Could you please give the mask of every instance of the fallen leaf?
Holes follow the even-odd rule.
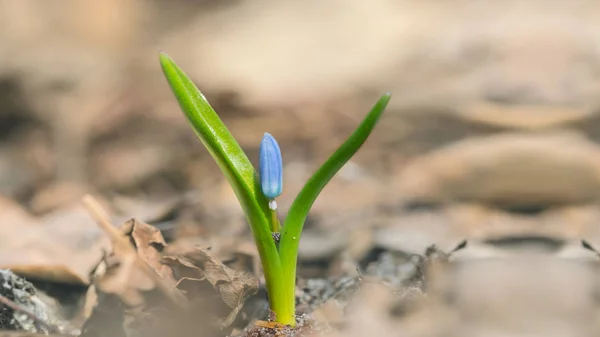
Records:
[[[255,294],[258,290],[258,279],[247,273],[234,270],[228,267],[210,253],[205,250],[198,250],[186,254],[186,257],[202,266],[206,278],[215,288],[219,290],[225,303],[232,308],[236,307],[241,303],[243,303],[248,296]]]
[[[99,267],[97,276],[94,281],[98,289],[102,292],[108,294],[114,294],[118,296],[129,306],[138,306],[144,303],[144,298],[141,292],[153,290],[156,284],[141,270],[135,264],[136,254],[124,253],[120,253],[107,257]]]
[[[235,270],[227,266],[212,254],[204,249],[197,249],[177,257],[167,257],[163,258],[163,262],[171,266],[178,281],[177,288],[188,291],[188,295],[203,296],[198,293],[202,290],[206,291],[207,283],[218,294],[221,299],[231,310],[225,318],[221,320],[221,324],[224,328],[232,323],[243,306],[248,297],[257,293],[259,285],[258,279],[249,273]],[[195,294],[189,293],[192,288],[196,289]]]
[[[457,111],[459,115],[469,121],[477,122],[482,124],[501,128],[531,130],[540,130],[563,126],[573,123],[578,123],[589,120],[594,117],[595,111],[577,106],[551,106],[547,105],[533,106],[522,105],[516,106],[493,103],[481,101],[470,102]]]
[[[579,134],[563,130],[531,134],[517,133],[506,133],[485,137],[474,137],[461,141],[415,159],[401,173],[393,185],[396,190],[400,191],[405,200],[416,203],[427,203],[460,201],[488,203],[504,207],[513,207],[527,205],[536,205],[549,206],[597,201],[600,197],[600,180],[597,175],[600,170],[600,147]]]
[[[171,219],[177,214],[183,203],[183,196],[179,196],[171,198],[163,198],[148,200],[148,196],[140,197],[129,197],[122,195],[116,195],[111,198],[111,204],[114,205],[115,210],[118,214],[123,215],[123,222],[133,217],[147,223],[162,222]]]
[[[139,220],[131,219],[123,224],[120,228],[122,232],[131,237],[131,239],[134,243],[137,250],[138,256],[158,273],[164,281],[171,285],[175,285],[175,280],[173,276],[173,272],[171,268],[161,262],[161,253],[167,245],[160,231],[156,228]]]
[[[176,279],[180,280],[184,278],[189,278],[201,280],[205,279],[204,271],[195,265],[194,266],[193,262],[183,257],[175,257],[167,256],[162,259],[162,263],[169,266],[172,270],[173,274]]]
[[[597,327],[596,315],[590,314],[596,305],[592,298],[597,282],[596,264],[575,259],[565,259],[543,254],[520,254],[515,256],[496,259],[473,259],[447,265],[437,273],[431,274],[428,283],[428,300],[415,310],[427,315],[431,326],[432,319],[439,323],[437,329],[446,333],[434,335],[477,336],[486,335],[491,331],[498,331],[498,336],[509,331],[509,335],[562,336],[565,331],[573,332],[572,336],[585,335]]]
[[[89,275],[94,268],[102,258],[103,252],[110,249],[109,241],[103,232],[96,226],[87,213],[80,205],[76,205],[50,213],[40,218],[33,217],[18,205],[4,197],[0,196],[0,261],[0,269],[12,269],[15,273],[25,276],[59,283],[90,284]]]
[[[88,195],[83,198],[83,204],[99,226],[109,235],[113,248],[112,254],[105,257],[101,264],[96,267],[94,281],[100,291],[109,294],[114,294],[118,296],[129,306],[137,306],[144,303],[143,292],[155,289],[160,290],[171,302],[177,305],[182,305],[185,300],[180,292],[173,288],[174,282],[171,271],[163,274],[167,276],[166,281],[156,270],[164,270],[160,261],[160,255],[149,246],[164,244],[164,240],[160,234],[153,231],[149,225],[141,225],[136,229],[136,220],[125,223],[120,230],[113,227],[106,212],[92,196]],[[132,233],[137,232],[134,239]],[[126,234],[132,234],[131,238]],[[139,247],[135,247],[137,242]],[[140,254],[136,248],[140,249]]]
[[[67,207],[72,204],[79,201],[81,197],[89,187],[82,184],[71,182],[58,182],[60,183],[55,183],[40,189],[32,199],[30,203],[32,212],[36,214],[42,214],[65,207]]]

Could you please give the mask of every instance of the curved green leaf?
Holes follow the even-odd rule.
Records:
[[[254,168],[244,152],[206,99],[185,73],[174,62],[166,53],[160,53],[160,62],[166,78],[182,109],[198,137],[212,156],[230,183],[241,205],[252,230],[261,259],[264,271],[271,304],[271,309],[279,315],[285,316],[288,310],[285,298],[280,259],[270,229],[271,218],[266,197],[261,193],[259,178]]]
[[[357,128],[341,146],[337,149],[315,173],[308,181],[293,202],[289,210],[283,226],[279,250],[284,276],[284,283],[288,289],[288,293],[294,293],[295,287],[295,279],[297,259],[300,237],[307,215],[314,202],[322,190],[330,180],[352,156],[356,153],[366,140],[377,123],[381,115],[385,109],[390,99],[390,94],[388,93],[380,98],[369,113]],[[294,298],[288,300],[294,301]]]

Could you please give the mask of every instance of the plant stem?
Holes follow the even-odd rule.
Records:
[[[291,307],[293,313],[295,310],[295,292],[297,261],[300,237],[308,212],[321,191],[331,179],[342,167],[360,148],[366,140],[377,123],[389,101],[391,95],[387,94],[381,97],[361,123],[342,145],[338,148],[312,176],[299,193],[291,205],[284,223],[279,246],[279,253],[287,295],[287,306]]]
[[[277,216],[277,214],[276,210],[271,210],[271,215],[272,219],[271,224],[272,222],[272,231],[273,233],[277,233],[280,232],[280,222]]]

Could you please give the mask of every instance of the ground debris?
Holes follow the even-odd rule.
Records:
[[[160,265],[160,255],[152,251],[157,248],[152,245],[164,243],[162,236],[155,238],[156,242],[143,236],[144,230],[139,228],[144,227],[146,233],[153,231],[148,225],[136,224],[135,220],[126,222],[119,230],[113,226],[103,208],[90,195],[83,198],[86,207],[98,224],[110,237],[113,248],[113,252],[105,257],[94,272],[94,282],[103,293],[115,294],[122,298],[125,303],[131,306],[137,306],[143,304],[143,296],[141,292],[157,289],[169,300],[176,305],[181,305],[186,301],[177,290],[171,287],[174,283],[172,279],[164,279],[154,268],[163,269]],[[136,247],[135,242],[142,245]]]
[[[292,337],[325,336],[330,330],[329,328],[317,322],[305,315],[300,315],[296,317],[296,326],[293,328],[289,326],[270,321],[265,321],[259,320],[255,322],[253,326],[246,330],[239,336],[248,337]]]
[[[600,92],[600,2],[530,0],[439,2],[377,0],[372,2],[181,1],[128,2],[111,0],[69,3],[69,10],[41,1],[0,1],[1,41],[0,98],[0,269],[9,269],[36,285],[38,297],[75,297],[86,306],[75,327],[83,327],[82,337],[208,337],[304,334],[298,329],[281,329],[268,319],[268,302],[258,254],[237,197],[209,154],[198,141],[165,83],[154,52],[166,49],[196,82],[251,160],[256,162],[261,132],[276,133],[286,158],[286,189],[278,201],[282,217],[317,166],[349,135],[380,92],[390,91],[394,98],[367,143],[328,184],[311,209],[300,245],[297,298],[298,320],[313,320],[331,330],[314,332],[332,337],[393,336],[446,337],[517,336],[598,336],[598,264],[600,241],[600,111],[596,93]],[[83,193],[102,194],[119,235],[108,236],[94,224],[80,204],[70,204]],[[169,251],[185,242],[209,247],[214,271],[201,259]],[[69,293],[53,296],[40,286],[41,282],[57,284]],[[34,337],[32,332],[0,332],[0,337]],[[244,280],[234,272],[252,270],[255,279]],[[447,255],[466,238],[468,248]]]
[[[228,327],[234,320],[244,305],[247,298],[257,293],[259,286],[259,282],[257,278],[248,273],[232,269],[219,260],[207,250],[200,248],[184,253],[180,256],[167,256],[162,259],[164,263],[172,267],[178,280],[177,287],[186,293],[188,297],[195,298],[212,297],[211,291],[207,291],[206,283],[210,284],[214,290],[220,297],[223,303],[227,305],[231,310],[227,316],[220,323],[222,327]]]
[[[0,331],[0,337],[72,337],[72,335],[46,334],[31,333],[22,331]]]
[[[95,225],[81,205],[72,205],[52,212],[40,217],[34,217],[23,208],[9,199],[0,195],[0,223],[0,268],[10,269],[21,276],[54,282],[79,285],[89,285],[89,273],[102,257],[102,251],[109,248],[109,244],[107,238]]]
[[[57,319],[51,308],[44,303],[37,295],[34,286],[23,278],[16,275],[11,270],[0,270],[0,330],[18,330],[33,333],[42,333],[46,334],[50,333],[61,332],[61,329],[56,325]]]
[[[92,197],[85,197],[84,203],[94,218],[111,238],[113,249],[96,268],[93,279],[94,283],[88,294],[91,304],[85,307],[92,307],[90,316],[84,327],[82,337],[111,337],[188,336],[189,332],[201,330],[203,336],[217,336],[233,330],[229,327],[237,317],[247,298],[257,292],[259,284],[258,279],[251,274],[230,268],[205,249],[196,248],[173,255],[164,255],[167,245],[160,231],[154,227],[136,219],[127,220],[120,228],[112,227],[103,210]]]
[[[302,312],[309,313],[313,311],[331,300],[338,302],[342,306],[346,306],[360,286],[360,276],[343,276],[343,277],[332,279],[315,279],[299,280],[297,287],[297,311]]]

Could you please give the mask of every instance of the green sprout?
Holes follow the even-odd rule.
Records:
[[[363,144],[375,126],[390,100],[390,93],[383,95],[357,128],[341,146],[334,152],[306,183],[291,205],[281,227],[277,216],[274,198],[282,192],[282,169],[279,145],[271,135],[266,133],[261,144],[260,157],[260,172],[264,176],[260,177],[243,150],[206,99],[190,79],[166,53],[160,53],[160,62],[165,76],[182,110],[199,138],[216,162],[232,187],[249,223],[260,257],[264,273],[271,311],[275,313],[276,322],[295,327],[295,299],[296,271],[300,236],[309,211],[319,194],[329,181],[358,150]]]

